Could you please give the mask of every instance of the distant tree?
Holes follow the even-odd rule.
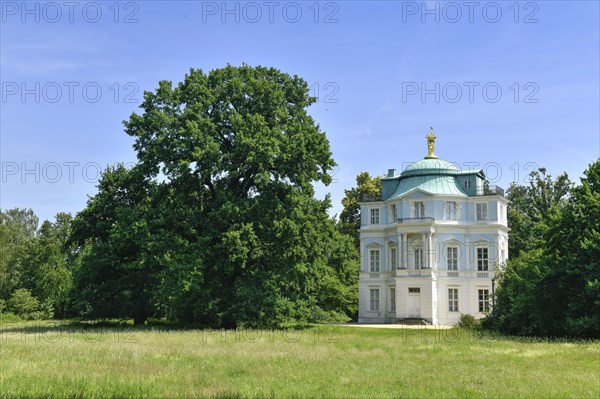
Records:
[[[20,317],[27,319],[36,318],[35,316],[39,309],[39,301],[34,297],[32,295],[29,290],[22,288],[18,288],[12,295],[7,304],[8,311],[13,313]]]
[[[8,299],[12,293],[20,287],[20,274],[19,259],[26,249],[28,244],[35,236],[38,225],[38,218],[31,209],[20,209],[17,208],[0,211],[0,248],[3,248],[0,252],[0,298]]]
[[[551,334],[600,338],[600,159],[589,166],[581,180],[581,184],[571,190],[571,196],[566,207],[551,220],[547,235],[547,254],[549,267],[540,284],[540,302],[545,303],[543,315]]]
[[[3,226],[11,227],[13,235],[12,237],[14,241],[18,239],[23,239],[32,238],[35,234],[37,230],[39,221],[38,217],[34,213],[32,209],[23,209],[15,208],[6,210],[1,213],[1,220]]]
[[[35,237],[28,242],[23,252],[18,259],[20,279],[20,286],[29,290],[36,299],[52,309],[52,313],[58,316],[65,316],[67,303],[72,285],[72,268],[65,245],[69,234],[72,217],[67,213],[58,213],[55,222],[44,221]]]
[[[508,224],[511,229],[509,244],[509,253],[511,258],[516,257],[523,251],[544,247],[544,236],[551,213],[555,207],[561,208],[565,205],[569,195],[569,191],[573,184],[565,172],[553,180],[551,175],[547,175],[544,167],[530,173],[530,180],[529,185],[525,186],[512,183],[507,191],[507,199],[511,202],[507,212]]]
[[[596,161],[586,171],[580,185],[569,190],[570,184],[566,178],[557,180],[549,190],[549,178],[536,179],[539,185],[525,195],[516,197],[523,202],[525,197],[531,204],[516,203],[516,207],[529,208],[528,212],[522,212],[532,223],[524,228],[516,224],[511,226],[519,235],[529,230],[533,243],[524,242],[517,257],[512,257],[500,278],[497,293],[495,326],[503,332],[521,335],[585,337],[600,338],[600,228],[598,222],[600,218],[600,161]]]
[[[359,202],[368,201],[380,200],[381,196],[381,177],[371,177],[368,172],[361,172],[356,178],[356,185],[357,186],[345,191],[345,196],[342,200],[343,209],[340,215],[339,221],[340,231],[353,237],[355,246],[358,250],[360,240],[358,230],[360,227],[360,207]]]

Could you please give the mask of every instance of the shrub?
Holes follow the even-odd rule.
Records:
[[[496,330],[497,328],[497,324],[493,314],[489,314],[479,321],[480,326],[484,329],[489,330]]]
[[[346,314],[340,311],[332,310],[324,310],[317,306],[313,311],[313,316],[311,321],[318,323],[346,323],[351,319]]]
[[[31,295],[30,291],[26,289],[17,289],[8,301],[7,306],[8,310],[12,312],[18,316],[25,319],[29,319],[36,318],[39,312],[39,303],[37,299]]]
[[[55,313],[54,308],[55,310],[55,303],[50,298],[39,304],[39,310],[40,318],[43,319],[51,319],[54,317]]]
[[[469,314],[460,314],[458,325],[460,328],[471,329],[478,327],[479,323],[475,318],[475,317]]]
[[[14,323],[22,321],[22,319],[13,313],[7,312],[5,313],[0,314],[0,323]]]
[[[6,301],[2,299],[0,299],[0,314],[4,313],[4,312],[6,309]]]

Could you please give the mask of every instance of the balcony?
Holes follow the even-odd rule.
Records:
[[[434,222],[434,218],[430,217],[419,217],[415,218],[398,218],[397,221],[400,224],[430,224]]]
[[[487,185],[482,188],[483,189],[478,189],[476,193],[477,196],[481,196],[498,195],[502,197],[504,197],[505,191],[504,189],[496,185]]]
[[[432,269],[428,268],[418,269],[408,269],[404,268],[402,269],[397,269],[396,272],[396,276],[399,277],[431,277],[432,275]]]
[[[495,277],[495,271],[468,271],[460,270],[462,271],[442,270],[438,271],[438,277],[445,278],[457,278],[480,279],[490,279]]]
[[[493,271],[453,271],[433,269],[426,268],[420,269],[408,269],[405,268],[401,269],[397,269],[395,275],[397,277],[427,277],[450,278],[475,279],[491,279],[495,277],[495,272]]]
[[[377,272],[370,272],[360,271],[359,276],[360,280],[369,279],[380,279],[394,276],[393,272],[387,272],[383,271]]]

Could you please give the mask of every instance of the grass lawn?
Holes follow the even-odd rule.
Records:
[[[28,322],[24,323],[3,323],[0,327],[0,397],[339,397],[406,397],[567,398],[600,398],[600,342],[554,342],[485,337],[458,329],[434,330],[378,329],[322,326],[296,331],[236,331],[170,330],[161,327],[136,329],[125,326],[93,327],[75,323]]]

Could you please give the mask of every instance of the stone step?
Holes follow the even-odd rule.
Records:
[[[412,318],[408,318],[406,319],[397,319],[394,324],[409,325],[430,325],[430,324],[427,320],[423,319]]]

